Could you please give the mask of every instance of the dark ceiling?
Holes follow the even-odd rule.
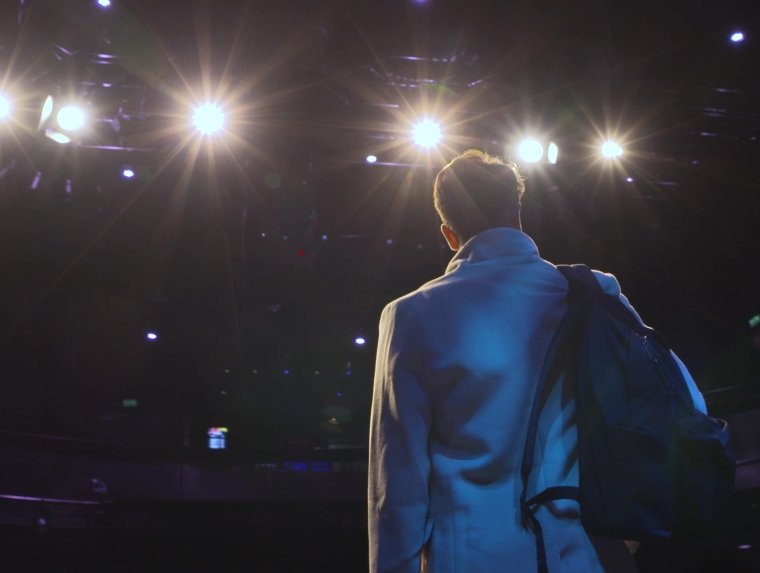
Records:
[[[377,318],[384,303],[442,272],[448,259],[431,205],[431,179],[443,162],[469,146],[507,155],[513,137],[535,130],[560,145],[558,165],[522,166],[528,182],[523,225],[552,262],[584,262],[615,274],[646,321],[664,332],[718,408],[739,408],[760,384],[760,338],[747,321],[760,311],[760,184],[760,75],[758,71],[758,20],[749,2],[672,2],[383,0],[278,2],[113,0],[108,10],[89,0],[20,0],[0,7],[0,86],[14,98],[16,115],[0,132],[0,359],[5,391],[0,413],[3,429],[164,448],[203,447],[206,427],[228,425],[234,450],[281,452],[294,447],[363,448],[366,433]],[[59,146],[37,128],[46,95],[85,98],[97,123],[83,139]],[[202,142],[184,127],[193,104],[218,97],[229,113],[225,137]],[[440,117],[445,139],[434,152],[415,151],[407,136],[415,118]],[[613,165],[597,160],[594,149],[602,135],[623,137],[628,153]],[[722,400],[737,386],[744,402]],[[741,45],[727,40],[736,29],[746,34]],[[124,165],[137,172],[131,181],[119,176]]]

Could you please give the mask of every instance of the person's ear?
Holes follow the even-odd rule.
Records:
[[[441,231],[448,245],[452,251],[458,251],[460,247],[460,243],[458,238],[455,232],[446,224],[441,224]]]

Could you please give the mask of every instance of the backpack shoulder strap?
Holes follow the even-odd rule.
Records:
[[[566,498],[577,499],[578,487],[552,487],[529,499],[527,490],[534,459],[539,416],[551,388],[549,381],[562,362],[562,355],[572,339],[571,334],[590,298],[582,295],[588,291],[585,281],[589,277],[597,286],[597,290],[601,290],[592,272],[586,266],[586,272],[579,268],[583,265],[566,265],[557,267],[567,276],[566,272],[572,276],[567,279],[569,284],[568,301],[568,308],[557,330],[554,334],[547,351],[536,388],[528,421],[527,434],[522,458],[521,471],[522,490],[520,500],[520,507],[523,526],[533,531],[536,536],[537,555],[540,573],[547,573],[547,568],[543,534],[535,513],[540,505],[551,499]]]
[[[568,281],[571,290],[570,295],[571,299],[579,288],[583,288],[591,292],[604,293],[602,288],[591,269],[587,265],[581,264],[564,265],[556,265],[558,270],[563,274]]]

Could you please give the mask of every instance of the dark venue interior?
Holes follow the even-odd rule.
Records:
[[[725,523],[708,538],[644,543],[636,556],[641,571],[760,572],[760,39],[760,22],[753,2],[603,2],[599,0],[280,0],[3,0],[0,9],[0,354],[3,398],[0,402],[0,568],[8,572],[215,571],[365,571],[367,437],[377,323],[384,304],[441,273],[450,258],[432,206],[432,178],[452,156],[470,147],[513,157],[518,138],[532,136],[558,151],[554,161],[518,162],[527,179],[522,222],[546,259],[556,263],[582,262],[615,274],[645,321],[662,332],[693,373],[713,414],[731,422],[737,459],[737,499]],[[412,139],[419,120],[440,121],[441,142],[423,150]],[[603,140],[619,140],[624,155],[604,159],[599,148]],[[206,121],[224,120],[217,134],[192,110],[208,101]]]

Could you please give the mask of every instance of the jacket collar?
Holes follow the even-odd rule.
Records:
[[[468,240],[456,253],[447,266],[445,273],[453,272],[458,269],[462,264],[471,263],[497,258],[515,258],[531,260],[539,257],[538,248],[532,239],[522,231],[508,227],[500,227],[486,230]]]

